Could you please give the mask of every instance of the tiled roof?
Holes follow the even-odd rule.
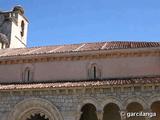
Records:
[[[0,50],[0,57],[13,56],[22,56],[31,55],[48,54],[56,53],[73,52],[89,51],[104,50],[123,49],[136,48],[141,48],[156,47],[160,47],[160,43],[158,42],[122,42],[118,41],[120,42],[101,42],[91,43],[73,44],[65,45],[47,46],[40,47],[24,48],[9,48]]]
[[[8,90],[25,89],[34,89],[51,88],[63,88],[84,87],[90,87],[107,86],[120,85],[127,85],[144,84],[155,84],[160,83],[160,77],[155,77],[157,78],[140,78],[124,79],[107,80],[102,80],[86,81],[81,81],[67,82],[63,82],[47,83],[38,83],[22,84],[9,84],[3,85],[5,84],[0,84],[0,90]]]

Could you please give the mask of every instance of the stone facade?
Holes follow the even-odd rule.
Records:
[[[50,89],[36,90],[32,89],[28,90],[8,91],[1,91],[0,94],[1,98],[0,103],[0,114],[1,120],[24,120],[37,112],[43,115],[44,115],[51,120],[80,120],[81,110],[84,105],[89,103],[93,104],[96,108],[97,112],[97,116],[99,117],[99,120],[102,120],[103,114],[103,110],[106,105],[110,103],[114,103],[119,107],[120,111],[122,111],[126,110],[128,104],[133,102],[137,102],[141,104],[143,107],[144,111],[151,112],[151,105],[152,103],[160,100],[160,94],[159,96],[160,89],[160,85],[149,85],[149,87],[145,87],[148,85],[142,86],[143,85],[136,86],[130,85],[132,86],[117,86],[105,88],[105,86],[101,87],[93,88],[88,87],[84,88],[74,88],[64,89],[66,88],[58,89]]]

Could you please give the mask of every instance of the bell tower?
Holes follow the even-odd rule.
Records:
[[[0,49],[7,48],[22,48],[27,47],[27,35],[28,25],[28,21],[24,15],[24,9],[20,6],[16,6],[10,11],[0,12]]]

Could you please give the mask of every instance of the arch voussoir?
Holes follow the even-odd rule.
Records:
[[[25,120],[32,115],[33,116],[34,114],[38,114],[45,115],[46,118],[49,118],[49,120],[63,120],[62,116],[59,111],[56,107],[56,106],[52,104],[52,103],[47,100],[38,98],[31,98],[24,100],[17,104],[15,106],[11,112],[10,113],[8,117],[8,120]]]

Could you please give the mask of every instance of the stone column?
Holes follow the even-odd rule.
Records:
[[[80,118],[82,114],[81,110],[80,112],[77,112],[76,115],[76,120],[80,120]]]
[[[145,109],[144,111],[145,113],[149,113],[153,111],[150,109]],[[145,116],[145,120],[150,120],[151,117],[149,116]]]
[[[145,120],[150,120],[150,117],[145,117]]]
[[[103,120],[103,111],[101,110],[100,110],[96,111],[96,112],[98,120]]]
[[[120,112],[121,120],[126,120],[127,116],[127,111],[125,110],[120,110]]]

